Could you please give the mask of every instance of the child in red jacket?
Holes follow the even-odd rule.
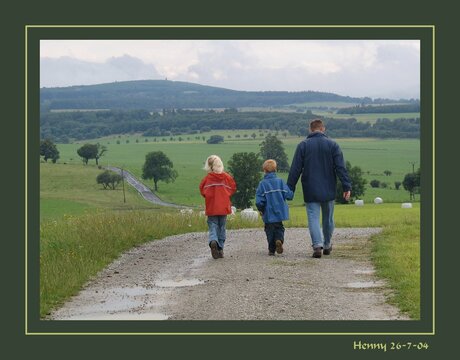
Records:
[[[206,160],[204,168],[208,173],[201,182],[199,187],[201,195],[205,198],[205,213],[208,217],[207,221],[209,229],[209,245],[211,249],[211,254],[214,259],[223,258],[223,250],[226,237],[226,223],[227,215],[231,213],[231,205],[230,198],[236,190],[236,184],[234,180],[228,173],[224,172],[224,167],[221,159],[216,155],[211,155]]]

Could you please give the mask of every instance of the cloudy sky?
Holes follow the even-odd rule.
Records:
[[[153,79],[163,79],[185,81],[237,90],[320,91],[333,92],[341,95],[395,98],[420,98],[420,42],[416,40],[41,40],[40,45],[40,87],[49,87],[96,84],[118,81]]]

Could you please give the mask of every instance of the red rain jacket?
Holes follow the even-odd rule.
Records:
[[[201,182],[199,187],[201,195],[205,198],[205,203],[206,207],[205,212],[207,216],[226,215],[231,213],[231,205],[230,198],[236,190],[236,184],[233,178],[228,173],[225,172],[221,173],[209,173]]]

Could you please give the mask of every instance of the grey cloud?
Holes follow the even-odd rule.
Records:
[[[361,64],[348,63],[343,65],[339,71],[330,73],[308,71],[307,69],[297,66],[278,68],[264,67],[240,48],[228,43],[215,47],[213,52],[201,53],[198,63],[189,68],[189,74],[181,76],[176,80],[191,81],[209,85],[241,90],[273,90],[304,91],[308,90],[332,92],[342,95],[396,98],[419,98],[420,94],[419,83],[419,55],[417,50],[406,46],[395,44],[379,44],[372,66],[366,67]],[[340,64],[340,59],[334,58],[330,60]],[[221,77],[214,77],[218,73]]]
[[[79,60],[68,57],[52,58],[40,58],[40,87],[46,87],[81,85],[87,85],[119,81],[151,79],[157,79],[162,77],[153,65],[146,64],[139,59],[126,55],[119,57],[113,57],[102,63],[97,63]]]
[[[301,62],[313,61],[314,53],[310,55],[303,53],[304,59],[298,58],[299,62],[291,61],[295,65],[275,68],[259,56],[255,55],[246,47],[233,41],[221,41],[199,50],[197,62],[188,68],[188,72],[179,74],[170,79],[240,90],[256,90],[303,91],[307,90],[333,92],[341,95],[395,98],[420,98],[420,64],[419,49],[396,43],[382,43],[378,45],[369,66],[364,66],[365,62],[354,61],[352,57],[341,59],[342,52],[331,52],[330,62],[338,65],[336,72],[313,71],[301,66]],[[101,83],[118,81],[165,78],[154,67],[135,57],[125,55],[120,57],[113,57],[102,63],[77,60],[67,57],[57,59],[45,58],[41,59],[41,86],[64,86]]]

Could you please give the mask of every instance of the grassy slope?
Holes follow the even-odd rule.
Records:
[[[136,191],[125,183],[126,204],[124,202],[121,183],[116,190],[103,190],[102,185],[96,184],[96,177],[101,171],[96,166],[92,165],[87,166],[79,164],[60,164],[42,163],[40,167],[40,215],[41,219],[53,218],[60,217],[64,215],[77,215],[89,211],[93,212],[97,209],[113,209],[122,210],[155,208],[140,197]]]
[[[171,159],[179,175],[174,184],[159,183],[159,196],[166,200],[178,203],[196,206],[202,206],[202,200],[197,189],[199,182],[205,174],[201,169],[204,161],[209,154],[219,154],[225,163],[234,152],[249,151],[258,152],[262,138],[235,140],[235,134],[253,133],[254,131],[241,131],[225,132],[216,132],[225,136],[225,142],[217,145],[209,145],[201,141],[194,140],[194,136],[190,135],[191,141],[177,141],[155,142],[150,137],[148,142],[140,136],[128,136],[100,139],[100,143],[108,147],[108,151],[101,161],[101,165],[116,165],[124,167],[140,177],[145,156],[148,152],[161,150]],[[387,140],[365,139],[339,139],[345,158],[353,164],[362,168],[368,181],[375,179],[386,182],[394,189],[394,182],[403,180],[405,174],[412,170],[410,162],[415,162],[419,167],[420,155],[420,140]],[[402,189],[398,191],[391,189],[373,189],[369,188],[364,197],[365,202],[371,202],[377,196],[382,197],[385,202],[401,202],[408,201],[408,193]],[[60,162],[66,162],[70,164],[82,164],[75,152],[82,144],[59,144],[58,148],[61,154]],[[284,142],[289,161],[291,160],[296,147],[302,138],[285,138],[280,135]],[[384,169],[392,171],[392,175],[386,177],[383,173]],[[297,196],[294,203],[302,204],[301,196]],[[153,181],[146,181],[147,186],[153,187]],[[212,133],[207,133],[205,137],[209,137]],[[121,144],[116,144],[116,140],[120,140]],[[287,174],[281,174],[285,179]],[[230,140],[227,135],[233,136]]]

